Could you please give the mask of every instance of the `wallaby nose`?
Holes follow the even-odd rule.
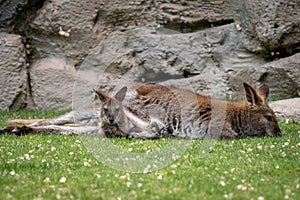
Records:
[[[113,116],[109,116],[108,119],[111,124],[114,122],[114,117]]]

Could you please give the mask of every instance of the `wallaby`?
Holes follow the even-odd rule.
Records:
[[[228,138],[232,139],[245,137],[260,136],[281,136],[282,134],[277,122],[276,117],[272,109],[267,105],[267,99],[269,92],[269,87],[265,85],[256,90],[246,83],[243,84],[246,96],[246,100],[241,102],[233,102],[217,100],[196,94],[192,92],[176,88],[157,85],[142,84],[135,88],[136,94],[134,97],[124,102],[124,105],[129,111],[145,121],[153,121],[153,116],[148,108],[161,109],[158,116],[155,121],[163,125],[163,130],[160,131],[159,137],[170,135],[175,137],[192,138]],[[157,132],[153,132],[153,137],[157,136]],[[147,131],[152,130],[152,127]]]
[[[246,96],[245,101],[235,103],[226,101],[217,100],[202,96],[189,91],[160,85],[140,84],[134,87],[133,93],[127,95],[128,99],[125,99],[127,88],[125,87],[118,91],[114,97],[108,96],[100,92],[96,92],[100,103],[98,107],[99,111],[99,125],[100,135],[109,137],[116,136],[124,137],[153,138],[157,138],[169,136],[188,138],[230,138],[230,139],[255,136],[281,136],[281,132],[278,125],[274,112],[268,106],[266,101],[269,93],[269,87],[265,85],[256,90],[244,82],[244,88]],[[212,115],[215,111],[215,116]]]
[[[241,102],[233,102],[217,100],[202,96],[189,91],[160,85],[142,84],[137,85],[131,93],[127,93],[128,98],[124,98],[128,88],[124,87],[113,96],[110,96],[98,91],[96,93],[96,99],[98,102],[96,106],[99,129],[99,134],[103,137],[133,137],[149,139],[170,136],[186,138],[224,138],[233,139],[256,136],[281,136],[282,134],[279,127],[274,113],[271,108],[267,105],[267,99],[269,92],[269,87],[265,85],[256,90],[244,82],[244,88],[246,96],[246,100]],[[37,121],[38,127],[33,124],[27,126],[2,129],[0,132],[13,132],[17,133],[22,132],[47,132],[48,127],[50,133],[68,133],[93,132],[97,129],[93,126],[87,127],[65,127],[54,125],[57,121],[67,122],[59,117],[49,123],[47,123],[52,120]],[[43,124],[47,125],[41,126]]]

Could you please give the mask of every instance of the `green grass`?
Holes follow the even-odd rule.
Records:
[[[199,153],[205,141],[199,140],[194,141],[191,147],[180,158],[170,165],[157,171],[149,173],[128,173],[116,170],[106,166],[89,153],[79,136],[45,135],[30,135],[24,136],[0,135],[0,199],[215,199],[296,199],[300,199],[300,158],[299,135],[300,125],[293,123],[279,123],[284,134],[283,138],[253,138],[233,141],[223,140],[218,140],[204,157]],[[110,139],[113,143],[126,151],[131,147],[131,151],[143,152],[163,146],[167,143],[172,142],[173,139],[141,141],[140,140]],[[19,118],[37,118],[57,116],[63,112],[0,111],[0,126],[4,127],[6,119]]]

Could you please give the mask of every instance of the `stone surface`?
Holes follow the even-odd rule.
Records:
[[[294,98],[290,99],[282,100],[278,101],[270,102],[269,105],[274,111],[276,115],[280,120],[285,121],[292,121],[300,123],[300,98]]]
[[[154,1],[157,8],[157,19],[159,24],[166,28],[173,29],[183,33],[189,32],[193,32],[219,25],[226,24],[233,22],[233,17],[235,13],[236,8],[236,4],[232,4],[230,0],[213,0],[207,1],[203,0],[197,1],[190,0],[174,1],[163,0]]]
[[[98,17],[99,9],[100,4],[98,0],[83,1],[79,0],[69,0],[65,1],[55,0],[53,1],[46,1],[41,9],[37,11],[36,16],[30,24],[28,31],[30,42],[34,50],[33,59],[39,59],[47,57],[65,57],[68,61],[70,63],[77,65],[82,61],[90,49],[99,41],[101,34],[94,27]],[[69,35],[63,35],[63,33],[67,33]]]
[[[160,82],[164,84],[192,90],[198,93],[220,98],[226,97],[228,98],[239,99],[244,97],[242,83],[247,82],[257,87],[263,84],[269,85],[271,89],[270,97],[275,98],[290,97],[294,97],[298,96],[299,86],[299,54],[290,57],[271,62],[266,62],[263,58],[248,52],[238,42],[243,40],[242,34],[234,28],[234,24],[187,34],[162,34],[158,31],[147,31],[139,29],[120,34],[116,34],[108,38],[96,47],[82,64],[80,68],[89,71],[94,70],[95,74],[99,73],[99,88],[110,90],[116,85],[132,84],[130,82]],[[192,73],[199,73],[199,75],[188,78],[183,78],[183,72],[187,70]]]
[[[1,84],[0,91],[0,109],[18,109],[24,107],[25,100],[26,96],[27,83],[26,60],[25,49],[22,43],[22,40],[20,36],[11,34],[0,33],[0,86]]]
[[[226,74],[228,82],[228,87],[231,88],[231,93],[233,97],[240,97],[238,90],[242,90],[242,86],[240,83],[244,81],[249,83],[258,87],[262,84],[267,84],[270,88],[270,98],[287,98],[296,97],[300,96],[300,55],[299,53],[292,56],[274,61],[266,63],[260,66],[231,69]]]
[[[27,0],[17,1],[2,0],[0,4],[0,31],[13,32],[22,35],[23,39],[18,38],[22,49],[11,53],[28,61],[28,78],[25,66],[16,77],[21,77],[25,85],[21,85],[16,100],[10,100],[0,109],[17,108],[24,106],[34,109],[61,109],[70,108],[72,93],[72,87],[76,71],[78,72],[75,91],[75,95],[79,101],[87,97],[86,102],[90,100],[91,90],[97,87],[110,91],[116,86],[130,84],[135,81],[150,82],[157,82],[167,85],[172,85],[215,97],[239,99],[243,97],[242,81],[244,81],[256,86],[266,83],[271,87],[271,97],[299,97],[299,54],[300,48],[299,13],[300,3],[296,0],[287,1],[281,0],[210,0],[182,0],[178,1],[160,0],[151,1],[137,0],[128,1],[122,0],[103,1],[95,0],[90,1],[72,0]],[[16,66],[13,58],[5,60],[7,66]],[[182,76],[188,72],[199,75],[186,78]],[[18,56],[16,52],[24,52],[24,47],[27,55]],[[11,79],[5,76],[2,81],[9,83]]]
[[[28,2],[28,0],[2,0],[0,4],[0,31],[7,31],[11,25],[14,19],[17,15],[19,10],[26,6]]]
[[[240,14],[237,18],[241,23],[243,31],[247,34],[248,38],[252,40],[252,43],[248,44],[249,49],[254,51],[259,50],[256,44],[260,44],[265,52],[268,54],[277,51],[281,53],[290,53],[294,51],[300,51],[300,0],[290,0],[289,1],[283,0],[246,0],[240,1],[236,0],[235,2],[239,4]]]
[[[76,72],[73,66],[67,63],[65,59],[61,58],[51,58],[51,57],[36,61],[32,66],[30,70],[31,90],[31,100],[27,108],[37,110],[45,110],[66,109],[70,109],[72,102],[72,93],[74,80]]]

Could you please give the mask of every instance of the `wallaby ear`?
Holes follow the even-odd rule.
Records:
[[[126,93],[127,91],[127,87],[124,87],[118,91],[115,95],[115,98],[120,102],[122,102],[125,98]]]
[[[96,90],[94,90],[95,94],[95,99],[97,100],[98,99],[102,102],[104,102],[110,97],[108,96],[103,93]]]
[[[246,100],[252,105],[250,106],[257,105],[261,105],[263,102],[262,98],[258,95],[257,91],[251,86],[244,82],[244,84],[243,82],[246,98]]]
[[[257,91],[257,93],[264,99],[265,103],[269,94],[269,87],[268,86],[264,84],[264,85],[261,86]]]

